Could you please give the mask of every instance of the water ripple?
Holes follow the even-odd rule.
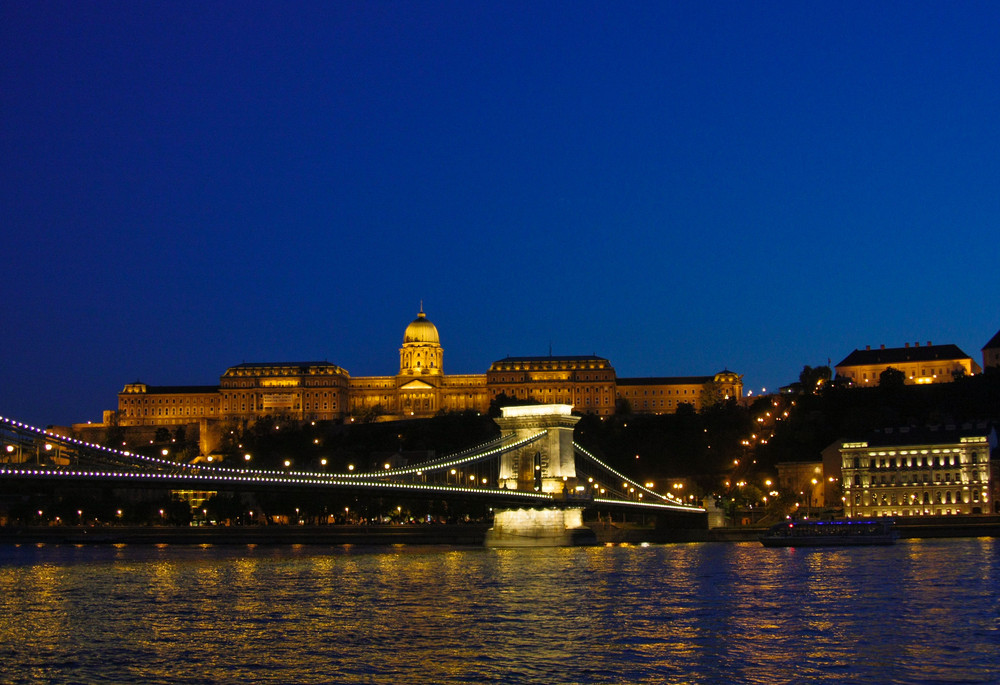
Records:
[[[329,547],[7,546],[0,553],[0,682],[298,683],[690,683],[909,683],[1000,682],[1000,548],[993,539],[904,541],[887,549],[769,550],[753,544],[712,544],[524,550]]]

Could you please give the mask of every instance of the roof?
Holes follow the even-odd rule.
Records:
[[[835,367],[876,365],[912,362],[923,362],[947,360],[969,359],[970,357],[954,344],[913,346],[908,347],[861,350],[856,349]]]
[[[988,441],[995,440],[993,427],[985,425],[974,427],[967,424],[961,427],[952,425],[923,427],[905,427],[887,428],[868,433],[851,440],[845,440],[841,442],[853,442],[866,441],[869,447],[882,447],[914,445],[948,444],[959,443],[962,438],[986,437]]]
[[[440,345],[440,339],[438,329],[431,321],[427,319],[423,311],[420,311],[417,317],[407,327],[404,332],[403,344],[412,343],[427,343],[435,345]]]
[[[210,393],[216,393],[220,390],[218,385],[205,386],[201,385],[184,385],[180,386],[146,386],[148,394],[187,394]]]
[[[300,367],[305,368],[317,366],[337,366],[329,361],[303,361],[301,362],[275,362],[243,363],[229,367],[230,369],[245,368],[278,367]]]
[[[516,357],[508,356],[500,360],[495,361],[494,363],[507,362],[544,362],[548,361],[555,362],[560,362],[599,361],[608,362],[606,358],[600,357],[593,355],[573,355],[553,356],[522,356]]]
[[[714,380],[714,376],[680,376],[676,377],[647,377],[625,378],[617,378],[617,386],[640,385],[702,385]]]
[[[998,331],[982,349],[984,350],[1000,348],[1000,331]]]

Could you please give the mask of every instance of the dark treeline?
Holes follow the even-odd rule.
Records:
[[[321,422],[302,424],[269,416],[263,417],[244,430],[234,428],[225,438],[223,448],[228,464],[240,466],[244,454],[251,454],[250,468],[281,469],[287,459],[294,470],[326,470],[332,472],[345,471],[352,463],[359,469],[369,469],[377,460],[395,452],[413,453],[432,452],[437,456],[444,456],[491,440],[499,435],[499,428],[491,419],[474,412],[442,414],[430,419],[373,423],[347,423]]]
[[[893,385],[868,388],[842,388],[832,385],[817,393],[795,396],[796,405],[786,421],[777,425],[773,438],[759,448],[758,461],[770,465],[783,461],[799,461],[819,459],[822,450],[838,439],[864,438],[875,430],[905,426],[960,426],[967,423],[994,422],[1000,419],[1000,374],[991,369],[989,373],[957,379],[951,383],[927,385]]]

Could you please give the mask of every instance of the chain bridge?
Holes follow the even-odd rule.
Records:
[[[375,497],[393,495],[415,498],[475,500],[494,509],[494,524],[486,543],[495,546],[550,544],[576,544],[588,540],[582,518],[583,511],[702,514],[706,511],[669,495],[661,495],[613,468],[573,440],[573,427],[580,417],[572,416],[569,405],[533,405],[504,408],[500,419],[501,437],[458,453],[417,463],[362,472],[329,472],[240,468],[202,463],[188,464],[84,442],[0,416],[0,490],[53,483],[69,486],[175,490],[348,492]]]

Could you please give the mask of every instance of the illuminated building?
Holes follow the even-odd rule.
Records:
[[[328,362],[242,363],[226,370],[217,386],[153,386],[138,382],[126,385],[118,397],[117,423],[121,426],[171,426],[208,421],[252,421],[266,414],[296,420],[339,420],[357,416],[367,420],[429,417],[442,412],[487,411],[492,401],[502,396],[548,404],[569,404],[579,413],[606,416],[614,414],[618,399],[628,399],[635,413],[673,413],[682,402],[699,409],[708,401],[742,397],[742,377],[727,370],[713,376],[618,379],[609,360],[596,356],[509,357],[493,362],[485,374],[445,374],[443,349],[437,327],[421,311],[405,329],[399,353],[399,369],[396,375],[351,377],[345,369]]]
[[[485,412],[489,405],[485,376],[481,374],[445,375],[443,352],[437,327],[421,311],[405,330],[400,355],[399,373],[394,376],[355,377],[350,380],[350,409],[351,413],[408,417],[428,417],[442,411],[460,411],[471,410]]]
[[[982,349],[983,361],[983,369],[990,368],[1000,369],[1000,331],[998,331]]]
[[[346,371],[328,362],[287,362],[271,364],[241,364],[227,369],[217,386],[151,386],[141,383],[127,384],[119,394],[118,423],[122,426],[157,425],[173,425],[197,422],[203,419],[240,419],[251,420],[262,415],[282,415],[300,419],[332,419],[342,417],[347,407],[349,377]]]
[[[878,349],[855,350],[835,367],[837,377],[848,381],[857,386],[874,386],[879,384],[880,374],[890,367],[902,371],[906,384],[923,384],[951,382],[957,377],[973,375],[982,371],[979,365],[954,344],[932,345],[929,341],[925,347],[918,342],[911,346],[908,342],[901,348],[887,348],[883,345]]]
[[[840,448],[845,516],[854,517],[973,514],[991,513],[996,499],[996,474],[992,472],[991,453],[997,446],[997,434],[993,428],[931,430],[904,427],[874,433],[865,440],[842,442]]]
[[[652,414],[675,413],[680,404],[689,404],[698,412],[708,402],[742,398],[742,375],[726,370],[711,376],[633,378],[621,378],[616,381],[618,397],[627,401],[634,413]]]
[[[616,383],[615,371],[607,359],[595,356],[550,356],[546,357],[507,357],[492,364],[486,376],[491,399],[501,394],[522,400],[534,400],[544,404],[561,404],[572,405],[579,412],[605,416],[615,413]]]

